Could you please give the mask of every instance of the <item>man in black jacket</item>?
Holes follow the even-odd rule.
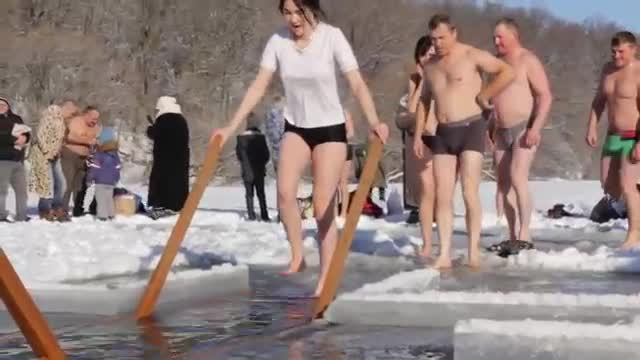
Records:
[[[256,220],[256,215],[254,209],[254,188],[258,198],[260,209],[260,217],[262,221],[270,222],[270,220],[267,208],[264,185],[264,181],[266,174],[266,166],[270,157],[269,151],[265,137],[258,128],[258,127],[252,124],[253,114],[250,114],[247,130],[237,137],[236,153],[241,165],[241,170],[246,192],[247,219],[252,220]]]
[[[11,109],[10,102],[5,98],[0,97],[0,221],[8,221],[8,212],[6,208],[6,199],[8,192],[9,185],[11,185],[15,193],[16,207],[16,212],[15,221],[27,221],[27,190],[26,177],[24,165],[25,148],[30,139],[30,129],[25,126],[21,117],[13,113]]]

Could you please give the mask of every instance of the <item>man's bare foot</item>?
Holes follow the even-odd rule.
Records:
[[[284,271],[279,274],[285,276],[290,275],[296,273],[302,272],[306,270],[306,262],[303,257],[301,260],[297,261],[292,261],[290,264],[289,268],[285,271]]]
[[[446,257],[440,256],[436,261],[433,266],[434,269],[438,270],[451,269],[453,266],[452,262],[450,257]]]

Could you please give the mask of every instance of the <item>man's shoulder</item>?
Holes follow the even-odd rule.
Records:
[[[489,52],[485,50],[466,43],[458,43],[458,51],[462,54],[469,56],[472,56],[480,54],[489,54]]]
[[[640,79],[640,60],[634,60],[633,63],[633,72],[636,78]]]
[[[541,64],[541,61],[539,57],[531,50],[524,48],[523,48],[522,52],[519,57],[519,61],[521,64],[528,65],[532,65]]]
[[[496,55],[486,50],[464,43],[459,44],[458,52],[460,57],[467,60],[467,61],[476,63],[487,57],[487,56],[492,57],[496,57]]]
[[[78,128],[78,127],[83,125],[83,119],[80,115],[72,117],[68,121],[68,127],[71,128]]]
[[[601,70],[602,74],[606,76],[607,75],[615,71],[616,69],[615,65],[612,61],[608,61],[602,66]]]
[[[531,50],[526,48],[522,48],[521,59],[526,61],[531,60],[539,60],[538,56]]]

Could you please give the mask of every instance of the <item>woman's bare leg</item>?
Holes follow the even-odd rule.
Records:
[[[433,220],[435,201],[435,183],[433,171],[433,164],[432,157],[428,154],[420,165],[420,173],[419,173],[421,185],[420,204],[419,213],[421,230],[423,241],[423,246],[420,253],[421,257],[427,258],[431,256],[432,246]]]
[[[346,161],[344,167],[341,177],[340,182],[340,196],[341,206],[340,217],[347,219],[346,218],[350,200],[349,197],[349,190],[348,185],[349,185],[348,181],[351,173],[352,167],[352,161]]]
[[[344,168],[344,163],[346,159],[346,143],[329,142],[316,146],[312,154],[313,185],[314,189],[313,193],[314,213],[316,219],[318,230],[318,239],[320,251],[320,275],[315,293],[317,297],[321,292],[324,285],[329,267],[338,239],[338,232],[333,211],[334,207],[335,197],[340,179]],[[336,161],[339,159],[344,159],[341,161]]]
[[[285,229],[291,248],[291,261],[288,270],[283,274],[288,274],[303,271],[306,266],[304,259],[301,217],[296,198],[300,179],[305,168],[310,160],[311,154],[310,148],[299,135],[291,133],[286,133],[282,141],[277,177],[278,204],[280,213],[280,217]]]

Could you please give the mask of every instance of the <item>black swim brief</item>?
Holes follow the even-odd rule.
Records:
[[[312,151],[317,146],[324,143],[333,142],[347,143],[346,126],[344,123],[334,125],[312,128],[302,128],[291,124],[287,121],[285,121],[285,126],[284,131],[294,133],[298,135],[302,138]]]
[[[436,137],[435,135],[423,135],[421,138],[423,143],[427,148],[432,149],[432,147]]]
[[[436,133],[429,146],[434,155],[453,155],[457,156],[466,151],[472,151],[479,152],[483,154],[485,150],[485,146],[487,123],[485,119],[480,114],[460,121],[438,125]]]

